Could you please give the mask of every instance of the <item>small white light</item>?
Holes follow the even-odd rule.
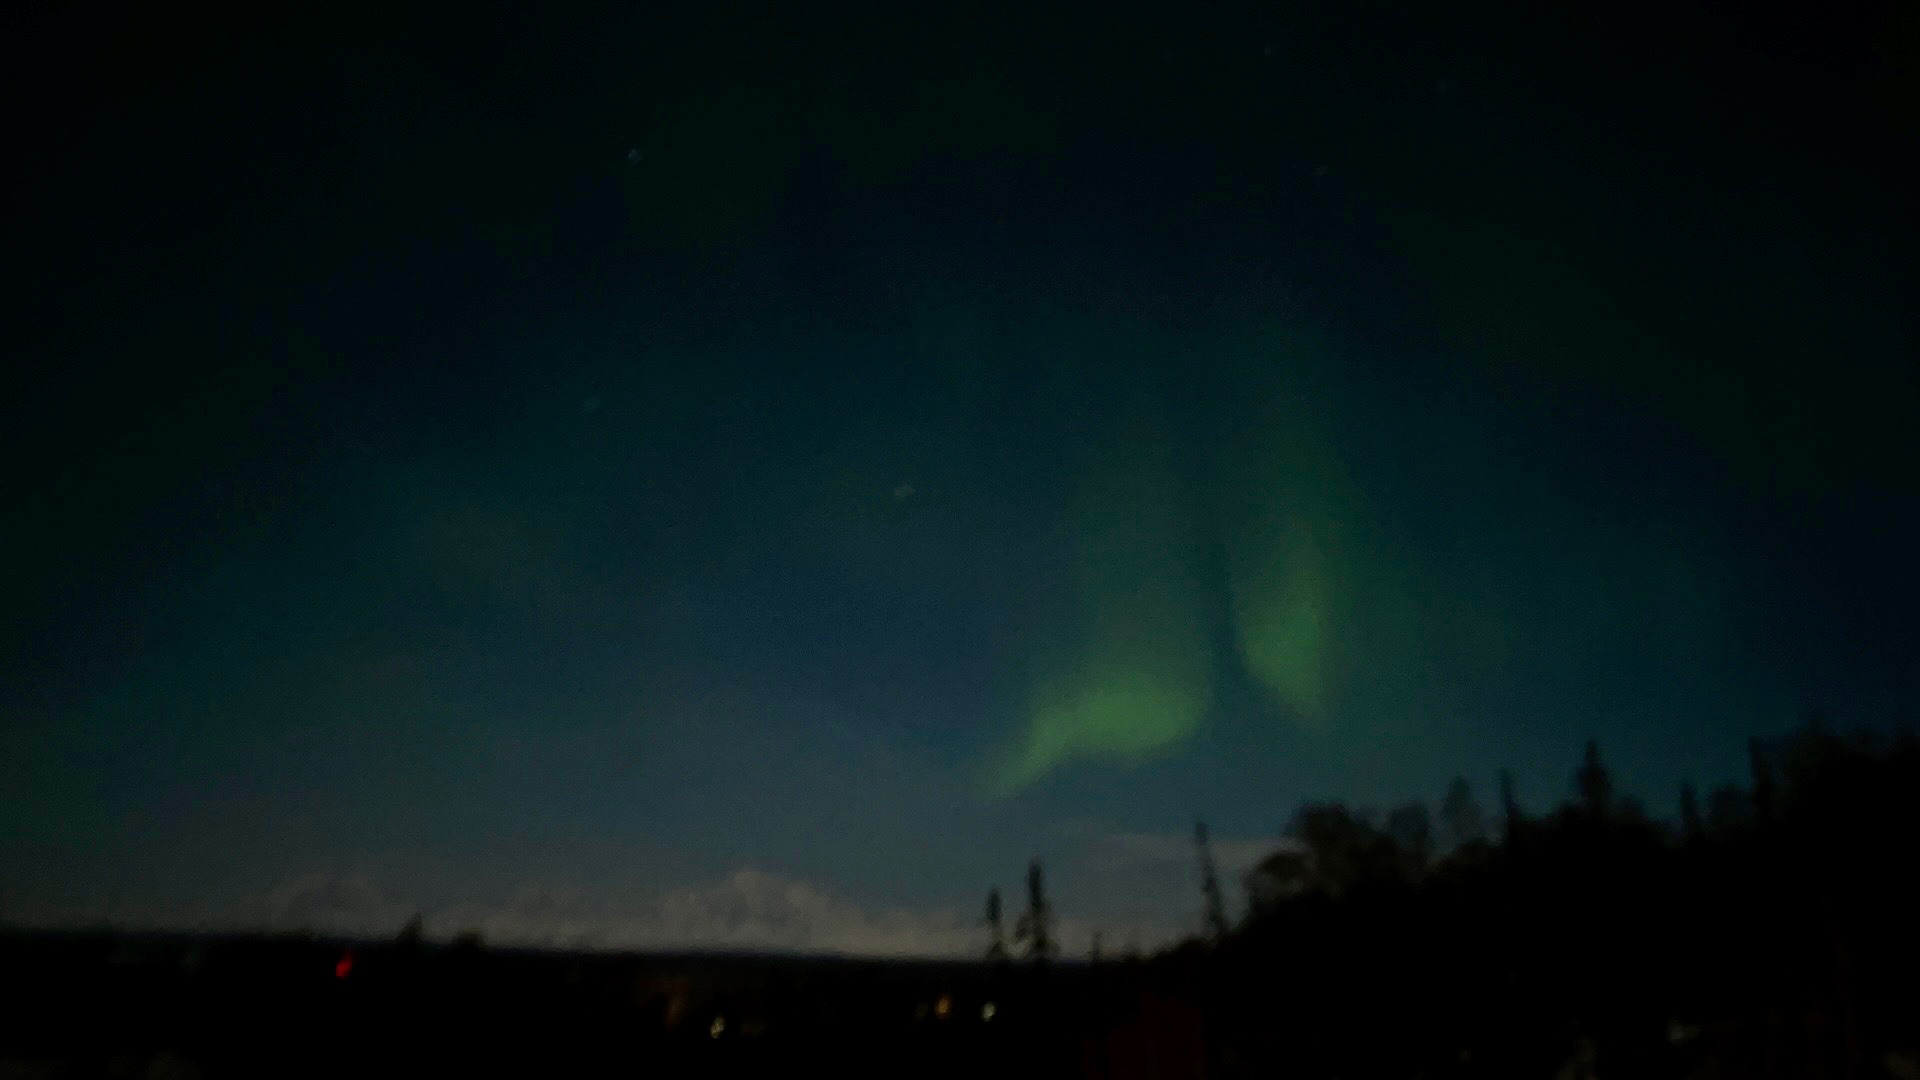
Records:
[[[710,1025],[709,1032],[711,1038],[716,1039],[721,1037],[725,1029],[725,1022],[724,1017],[716,1016]]]
[[[996,1014],[996,1006],[994,1002],[988,1001],[983,1004],[981,1008],[981,1018],[983,1022],[992,1020]]]

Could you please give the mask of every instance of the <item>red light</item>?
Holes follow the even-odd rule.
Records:
[[[346,979],[351,971],[354,963],[352,954],[349,949],[336,964],[334,968],[335,979]]]

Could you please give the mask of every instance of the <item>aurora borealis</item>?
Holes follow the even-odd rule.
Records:
[[[1916,492],[1910,169],[1889,149],[1912,116],[1911,27],[1870,21],[1811,37],[1763,12],[1545,12],[1316,3],[1069,14],[771,11],[746,20],[675,6],[364,20],[345,14],[215,25],[47,10],[28,19],[22,194],[13,202],[12,350],[27,360],[5,408],[11,484],[0,749],[0,919],[216,922],[303,881],[375,910],[578,912],[747,880],[754,899],[834,896],[833,911],[935,913],[861,925],[851,940],[958,940],[987,889],[1042,856],[1062,910],[1093,924],[1178,926],[1190,915],[1185,839],[1202,816],[1226,850],[1256,851],[1302,799],[1433,800],[1460,774],[1491,804],[1495,771],[1511,767],[1530,806],[1562,798],[1583,741],[1598,738],[1624,791],[1666,815],[1679,783],[1737,777],[1747,735],[1787,729],[1809,706],[1866,726],[1899,724],[1914,702]]]

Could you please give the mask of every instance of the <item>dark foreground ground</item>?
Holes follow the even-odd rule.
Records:
[[[1189,1078],[1194,1077],[1535,1077],[1552,1080],[1622,1077],[1915,1078],[1920,1070],[1913,1053],[1817,1054],[1806,1047],[1834,1038],[1828,1021],[1769,1010],[1752,1020],[1670,1026],[1642,1037],[1549,1024],[1547,1009],[1501,1034],[1425,1031],[1423,1042],[1445,1053],[1399,1054],[1384,1002],[1340,993],[1316,1010],[1284,1004],[1288,994],[1257,994],[1231,954],[1190,946],[1145,962],[1032,966],[779,956],[563,953],[410,942],[371,943],[300,938],[0,932],[0,1078],[109,1077],[113,1078],[450,1076],[659,1077],[804,1076]],[[1313,1049],[1334,1035],[1347,1052],[1330,1055]]]
[[[1126,981],[1085,965],[1055,965],[1043,973],[974,963],[888,962],[776,956],[571,954],[423,944],[375,944],[295,938],[13,934],[0,936],[0,967],[8,984],[0,1026],[0,1080],[13,1077],[284,1077],[522,1075],[528,1076],[1021,1075],[1189,1076],[1204,1073],[1200,1026],[1191,1009],[1125,988]]]

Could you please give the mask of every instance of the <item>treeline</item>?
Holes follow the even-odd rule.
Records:
[[[1214,1073],[1223,1075],[1488,1077],[1683,1076],[1867,1077],[1909,1075],[1920,1040],[1920,967],[1911,866],[1920,829],[1920,747],[1912,737],[1840,736],[1813,721],[1785,740],[1750,743],[1751,782],[1713,792],[1704,808],[1691,786],[1682,787],[1671,825],[1617,794],[1599,748],[1591,743],[1572,778],[1571,799],[1547,814],[1527,814],[1504,775],[1498,810],[1485,816],[1464,780],[1447,791],[1435,830],[1424,807],[1410,803],[1379,818],[1330,802],[1301,807],[1288,829],[1293,845],[1262,862],[1247,878],[1249,909],[1243,920],[1159,958],[1159,974],[1203,1006]]]

